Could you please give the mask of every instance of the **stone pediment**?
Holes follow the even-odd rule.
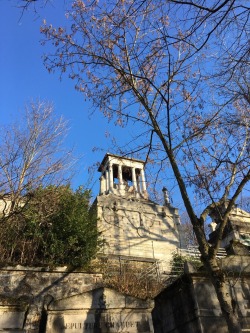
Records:
[[[6,271],[2,272],[2,280],[7,277],[16,277],[9,286],[13,289],[2,289],[0,307],[0,331],[12,332],[71,333],[153,333],[153,329],[151,313],[154,305],[153,300],[146,300],[134,297],[118,292],[113,289],[97,286],[96,282],[97,275],[77,273],[52,273],[26,270],[18,272]],[[28,290],[24,288],[20,287],[22,281],[31,282],[28,278],[32,273],[34,285],[30,284]],[[19,286],[19,292],[14,293]]]
[[[143,309],[153,307],[153,301],[149,300],[144,300],[127,295],[122,294],[112,289],[100,287],[96,289],[69,297],[57,300],[52,301],[48,307],[48,310],[54,310],[58,311],[68,309],[72,310],[87,309],[99,309],[97,310],[106,309],[120,309],[139,308]]]
[[[47,308],[47,316],[46,333],[72,332],[77,333],[117,333],[121,332],[125,333],[153,333],[153,329],[151,317],[151,312],[155,302],[148,300],[143,300],[122,294],[112,289],[106,288],[98,288],[78,295],[58,300],[52,301]]]

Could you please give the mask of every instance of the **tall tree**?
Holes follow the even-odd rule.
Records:
[[[236,199],[250,180],[249,137],[249,108],[245,94],[240,94],[238,88],[245,83],[238,75],[243,63],[247,65],[247,48],[249,1],[228,0],[223,2],[202,0],[192,1],[113,0],[84,2],[75,0],[67,15],[72,24],[70,28],[55,28],[51,25],[44,25],[41,30],[47,40],[53,44],[55,52],[45,57],[45,64],[50,71],[57,70],[68,73],[69,77],[76,80],[76,88],[92,100],[94,107],[101,110],[105,116],[123,126],[137,125],[139,132],[135,137],[135,151],[143,153],[147,160],[157,159],[162,167],[166,165],[175,177],[185,206],[194,230],[201,254],[201,258],[215,288],[222,312],[228,324],[229,332],[242,332],[237,316],[232,307],[231,296],[227,291],[226,276],[218,264],[216,256],[225,226]],[[212,247],[208,242],[205,230],[205,224],[210,214],[216,213],[218,226],[217,239]],[[189,185],[205,207],[200,215],[196,209],[192,194],[188,190]],[[233,84],[233,80],[238,80],[237,90]],[[228,82],[226,89],[223,83]]]
[[[67,134],[67,122],[61,117],[57,117],[54,111],[52,104],[45,102],[38,101],[29,103],[25,108],[24,112],[18,116],[20,116],[17,122],[1,128],[0,141],[1,152],[0,157],[0,175],[1,211],[3,220],[13,214],[19,213],[39,186],[46,186],[50,184],[59,185],[68,182],[70,177],[72,176],[74,160],[71,149],[65,149],[63,143],[64,139]]]

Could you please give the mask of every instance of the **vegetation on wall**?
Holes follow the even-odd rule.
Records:
[[[158,293],[164,289],[165,285],[165,281],[161,280],[158,267],[156,263],[148,262],[126,260],[122,260],[117,258],[112,258],[105,259],[97,261],[97,265],[95,266],[95,270],[103,274],[103,280],[104,286],[112,288],[120,292],[134,297],[138,297],[142,299],[146,299],[149,298],[153,299]]]
[[[202,265],[202,264],[198,255],[197,256],[183,255],[176,252],[175,254],[174,252],[172,257],[171,264],[171,276],[175,278],[183,274],[184,272],[184,266],[185,262],[190,263],[197,269],[201,267]]]
[[[0,261],[5,264],[40,265],[67,265],[72,267],[82,266],[86,265],[95,254],[98,248],[98,235],[96,227],[96,220],[92,215],[89,208],[90,192],[81,187],[74,191],[68,186],[50,186],[43,188],[41,187],[34,192],[33,196],[23,210],[21,214],[10,216],[6,223],[0,224],[0,231],[2,236],[0,240]]]

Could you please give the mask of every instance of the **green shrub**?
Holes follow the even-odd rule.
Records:
[[[96,223],[96,219],[90,212],[89,206],[90,196],[90,192],[80,187],[74,192],[69,186],[63,186],[59,187],[49,186],[49,187],[37,189],[22,213],[17,216],[12,216],[5,225],[0,226],[2,233],[0,244],[0,258],[2,262],[15,264],[34,265],[52,265],[85,266],[95,255],[99,245]]]
[[[198,268],[202,265],[200,260],[196,257],[191,256],[187,255],[183,255],[175,252],[173,255],[171,262],[171,274],[175,276],[178,276],[184,273],[184,263],[187,262],[191,263],[194,267]]]

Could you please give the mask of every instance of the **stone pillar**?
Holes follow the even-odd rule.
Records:
[[[146,192],[146,183],[144,170],[142,168],[141,173],[142,187],[142,191],[145,192]]]
[[[113,192],[113,181],[114,183],[113,178],[113,164],[110,163],[108,167],[109,171],[109,191],[112,192]]]
[[[141,171],[140,169],[140,174],[137,175],[137,188],[139,193],[142,193],[141,182]]]
[[[106,189],[106,182],[105,177],[102,173],[102,176],[100,178],[100,194],[101,194],[105,193]]]
[[[119,186],[120,191],[123,187],[122,185],[123,185],[122,169],[122,165],[118,165],[118,172]]]
[[[106,187],[106,191],[110,190],[109,189],[109,173],[107,168],[105,171],[105,177]]]
[[[135,191],[137,191],[137,182],[136,177],[135,168],[132,168],[132,180]]]

